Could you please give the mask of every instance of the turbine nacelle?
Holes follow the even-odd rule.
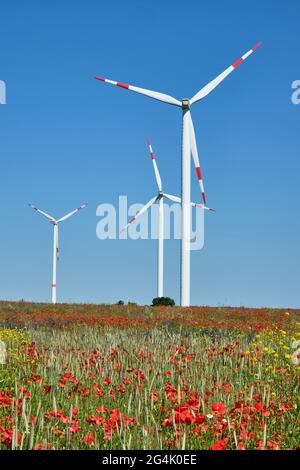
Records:
[[[186,98],[185,98],[183,99],[182,100],[182,109],[190,109],[191,105],[190,100]]]

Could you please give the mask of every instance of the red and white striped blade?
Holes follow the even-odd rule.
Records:
[[[28,204],[32,209],[41,214],[50,220],[54,222],[55,222],[55,220],[52,216],[41,210],[33,205],[29,203]]]
[[[150,140],[151,139],[148,139],[148,143],[150,154],[152,160],[155,176],[157,184],[159,191],[162,191],[162,183],[160,175],[153,150]]]
[[[66,220],[75,214],[79,211],[87,206],[87,204],[82,204],[82,205],[69,213],[64,216],[58,220],[57,219],[57,223],[61,222]]]
[[[165,193],[163,193],[163,196],[170,200],[174,202],[180,203],[181,205],[181,198],[180,198],[176,196]],[[210,208],[202,204],[197,203],[193,202],[191,202],[191,206],[198,208],[205,209],[205,210],[214,211],[215,213],[215,209]]]
[[[262,43],[260,42],[259,42],[246,53],[242,56],[229,67],[226,70],[205,86],[198,92],[196,93],[190,101],[191,105],[195,103],[206,96],[218,86],[228,75],[232,72],[245,60],[254,52],[259,48]]]
[[[194,207],[210,211],[216,212],[216,209],[210,208],[202,204],[191,202],[191,205]]]
[[[150,206],[156,202],[157,198],[157,196],[156,196],[153,198],[144,206],[143,207],[128,223],[120,232],[122,233],[124,231],[133,223],[147,211]]]
[[[193,158],[195,166],[198,181],[199,181],[200,188],[204,204],[206,204],[206,198],[202,176],[199,159],[197,147],[195,133],[191,114],[189,111],[189,129],[190,143],[191,151]]]
[[[181,107],[182,105],[181,101],[180,101],[169,95],[168,95],[150,90],[137,87],[108,79],[102,77],[96,76],[95,79],[126,89],[152,98],[169,104],[179,106]]]

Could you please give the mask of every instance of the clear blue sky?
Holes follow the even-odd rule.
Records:
[[[51,275],[52,232],[46,221],[26,207],[28,200],[55,215],[62,215],[82,202],[89,201],[89,207],[61,227],[58,296],[61,301],[111,302],[120,299],[149,303],[156,293],[156,241],[101,241],[96,238],[96,206],[102,202],[117,203],[119,195],[128,195],[129,203],[149,201],[156,189],[147,148],[147,136],[151,136],[167,192],[180,193],[180,147],[181,129],[180,110],[96,81],[93,77],[97,75],[168,93],[178,98],[190,97],[261,39],[264,45],[222,83],[213,93],[192,108],[208,201],[219,212],[206,215],[206,240],[204,250],[192,253],[191,300],[193,304],[299,307],[300,255],[299,184],[300,160],[299,149],[300,107],[291,104],[291,82],[300,78],[299,61],[299,23],[300,5],[298,1],[276,2],[270,0],[234,1],[130,1],[11,1],[2,2],[0,18],[0,78],[7,84],[7,104],[0,107],[1,202],[0,207],[0,298],[48,301],[50,297]],[[165,293],[179,301],[179,241],[168,241],[166,245],[166,270]],[[195,176],[193,182],[193,198],[198,198],[199,191]]]

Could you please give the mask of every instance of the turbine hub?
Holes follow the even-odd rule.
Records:
[[[190,103],[189,99],[186,98],[182,100],[182,108],[185,109],[190,109]]]
[[[51,220],[50,223],[53,225],[58,225],[56,221]]]

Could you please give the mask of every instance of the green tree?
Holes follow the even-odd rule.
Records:
[[[152,302],[152,306],[173,306],[175,305],[175,301],[172,298],[168,297],[156,297],[158,298],[154,298]]]

